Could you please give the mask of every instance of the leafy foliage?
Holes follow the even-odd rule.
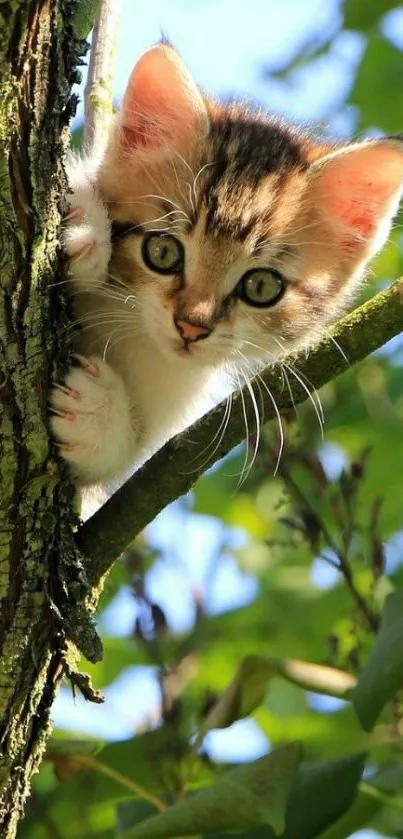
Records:
[[[393,8],[389,0],[370,0],[364,4],[357,0],[345,0],[344,7],[344,27],[347,29],[354,29],[362,32],[366,32],[370,31],[378,25],[382,17]]]
[[[283,417],[286,447],[274,478],[280,439],[276,427],[265,429],[253,470],[244,469],[245,450],[239,451],[200,480],[190,498],[177,504],[168,524],[175,536],[146,533],[114,568],[101,603],[106,616],[124,590],[132,592],[132,631],[121,638],[104,618],[104,662],[88,666],[94,685],[108,693],[124,674],[128,679],[149,665],[160,698],[140,726],[130,723],[130,707],[124,708],[129,721],[128,738],[109,743],[58,730],[53,737],[20,833],[22,839],[71,839],[125,837],[211,836],[218,839],[229,829],[237,839],[268,839],[281,834],[287,839],[345,839],[367,824],[386,836],[403,835],[402,763],[403,613],[403,564],[401,559],[403,446],[403,387],[401,343],[398,339],[386,352],[376,354],[354,369],[323,389],[294,416]],[[355,105],[356,129],[391,132],[403,129],[402,53],[385,35],[384,17],[393,7],[385,0],[345,0],[341,28],[360,32],[366,44],[346,103]],[[268,755],[234,768],[214,759],[211,736],[219,729],[236,735],[240,754],[248,741],[240,726],[249,717],[271,745]],[[365,295],[400,275],[403,269],[401,235],[397,226],[389,245],[376,262]],[[333,48],[334,39],[303,50],[277,76],[283,81]],[[193,565],[199,542],[211,529],[216,534],[205,549],[203,587]],[[185,600],[193,615],[186,628],[174,630],[176,607]],[[176,574],[170,595],[152,581],[167,566]],[[229,578],[250,594],[234,604],[226,599]],[[322,407],[325,417],[324,441],[319,429]],[[239,489],[234,474],[244,471]],[[298,372],[289,370],[290,388]],[[193,575],[194,585],[186,584],[186,574]],[[133,686],[132,706],[138,700]],[[214,597],[222,607],[214,610]]]
[[[78,37],[85,39],[89,34],[100,9],[101,4],[101,0],[81,0],[77,4],[74,15],[73,21]]]
[[[352,699],[363,728],[368,729],[372,728],[386,702],[392,699],[403,685],[403,591],[397,591],[388,595],[384,607],[380,629],[368,661],[353,692]]]

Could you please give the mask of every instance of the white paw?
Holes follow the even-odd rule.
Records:
[[[61,454],[70,464],[81,483],[101,483],[112,479],[128,470],[132,460],[137,429],[133,425],[129,403],[123,382],[110,366],[97,357],[86,358],[77,356],[81,366],[71,368],[64,383],[53,388],[50,398],[50,405],[52,413],[51,426],[54,435],[58,440]]]
[[[78,283],[91,286],[95,283],[103,282],[106,276],[111,254],[111,227],[106,208],[88,176],[85,172],[84,163],[71,164],[68,168],[69,181],[72,191],[66,197],[70,206],[70,211],[64,220],[64,227],[62,235],[62,244],[69,257],[69,273],[72,279]]]

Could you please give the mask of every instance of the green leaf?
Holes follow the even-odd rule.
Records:
[[[124,839],[164,839],[222,831],[246,830],[263,823],[272,827],[276,835],[283,834],[285,825],[285,813],[288,796],[294,779],[301,752],[299,744],[290,744],[266,756],[244,766],[237,767],[226,774],[215,784],[190,798],[155,816],[142,822],[132,829],[123,834]]]
[[[350,809],[355,801],[365,761],[363,755],[356,755],[350,758],[319,764],[301,769],[298,773],[289,797],[286,812],[286,828],[282,839],[315,839],[323,836],[323,831],[333,827]],[[274,839],[275,835],[269,827],[247,833],[232,835],[231,839]],[[350,833],[340,834],[340,839],[345,839]],[[370,805],[371,813],[377,809]],[[210,839],[220,839],[217,835]]]
[[[117,806],[117,835],[119,836],[133,826],[154,815],[158,812],[155,807],[147,801],[141,800],[134,800],[132,801],[119,802]]]
[[[392,797],[401,793],[403,777],[403,764],[398,764],[384,769],[372,776],[370,782],[361,782],[355,802],[343,817],[321,835],[320,839],[344,839],[368,824],[381,809],[387,803],[393,801]]]
[[[392,6],[390,0],[361,0],[345,0],[344,7],[344,28],[358,30],[364,32],[374,27],[385,14],[391,10]]]
[[[203,731],[215,728],[223,728],[229,726],[234,722],[251,714],[255,708],[262,703],[267,692],[269,681],[276,673],[276,669],[271,662],[257,655],[249,655],[241,663],[234,679],[211,709],[202,726]]]
[[[69,778],[74,775],[78,775],[82,783],[90,785],[95,800],[104,802],[137,797],[156,803],[158,796],[165,794],[167,790],[174,794],[180,787],[181,763],[185,747],[179,740],[177,733],[165,726],[155,730],[124,741],[109,743],[99,750],[97,741],[91,746],[91,740],[78,740],[76,747],[74,739],[52,739],[47,757],[56,767],[60,777]]]
[[[143,796],[141,790],[148,794],[157,795],[165,794],[167,788],[173,793],[179,785],[179,778],[181,771],[181,761],[183,750],[183,745],[179,740],[177,733],[165,726],[130,739],[109,744],[97,754],[93,769],[105,775],[105,795],[109,794],[115,797],[133,796],[133,790],[130,786],[138,787],[139,796]],[[118,778],[122,775],[127,780],[126,789],[120,785]]]
[[[76,5],[73,16],[73,26],[78,37],[83,39],[87,38],[92,28],[101,6],[101,0],[81,0]]]
[[[321,764],[302,769],[298,774],[293,791],[290,796],[287,812],[286,829],[284,839],[311,839],[322,834],[323,830],[340,818],[351,806],[356,798],[357,788],[361,778],[365,763],[365,755],[356,755],[352,757]]]
[[[350,103],[359,107],[361,113],[360,128],[371,127],[381,127],[385,133],[399,132],[402,128],[403,96],[403,88],[401,81],[403,70],[403,56],[401,51],[380,35],[376,34],[370,38],[362,61],[358,69],[354,86],[349,97]]]
[[[382,615],[380,629],[368,662],[361,674],[357,685],[353,692],[351,697],[359,719],[364,730],[371,730],[374,725],[386,702],[390,700],[403,685],[403,591],[396,591],[389,595],[386,599]]]
[[[75,737],[70,734],[63,731],[55,731],[49,739],[46,750],[46,758],[52,759],[55,756],[63,755],[61,756],[71,757],[79,755],[87,755],[96,753],[105,745],[105,741],[97,738],[88,737],[84,738],[80,736]]]
[[[92,738],[85,739],[81,737],[74,738],[70,736],[66,736],[65,732],[55,732],[51,737],[48,742],[45,755],[45,760],[53,765],[54,772],[59,781],[65,781],[73,777],[81,770],[83,765],[88,761],[96,760],[95,756],[102,748],[105,742]]]
[[[367,825],[381,808],[381,803],[360,791],[352,807],[348,809],[346,813],[320,835],[320,839],[345,839]]]
[[[213,728],[223,728],[229,726],[234,722],[251,714],[263,701],[268,690],[270,682],[274,677],[281,677],[302,688],[323,694],[347,699],[356,684],[356,678],[341,670],[298,660],[275,658],[266,658],[256,655],[249,655],[241,662],[235,677],[219,699],[212,707],[202,726],[203,732]]]

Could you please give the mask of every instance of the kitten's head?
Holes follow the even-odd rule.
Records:
[[[100,173],[99,185],[115,224],[116,239],[110,275],[118,274],[134,293],[142,326],[164,353],[187,362],[219,363],[230,358],[276,357],[284,352],[309,343],[339,314],[359,288],[365,266],[386,240],[403,189],[403,141],[392,138],[331,147],[320,143],[257,110],[242,105],[220,106],[202,96],[174,49],[162,44],[144,54],[134,68]]]

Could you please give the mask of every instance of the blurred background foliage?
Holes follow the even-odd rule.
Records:
[[[225,764],[253,759],[289,741],[302,741],[307,762],[336,761],[329,770],[330,787],[313,788],[288,821],[286,837],[403,837],[403,768],[401,747],[385,738],[371,753],[362,782],[355,768],[364,737],[351,704],[336,695],[326,696],[274,675],[276,667],[261,662],[289,658],[340,668],[356,677],[366,663],[386,593],[403,587],[403,343],[399,338],[352,370],[346,361],[346,373],[298,408],[298,415],[284,418],[285,447],[275,476],[280,431],[275,424],[266,428],[252,469],[255,438],[201,479],[191,494],[163,513],[115,565],[105,589],[98,620],[106,654],[97,666],[81,665],[107,697],[104,706],[91,706],[65,686],[55,707],[56,727],[45,764],[37,777],[20,835],[24,839],[109,839],[157,810],[159,800],[169,803],[216,780]],[[286,62],[261,67],[263,81],[287,111],[290,90],[305,91],[301,80],[323,72],[336,55],[343,62],[344,44],[354,36],[355,49],[342,96],[330,113],[322,109],[320,131],[360,136],[403,131],[403,8],[385,0],[348,0],[338,4],[331,25],[314,27]],[[373,265],[364,295],[370,295],[403,274],[402,231],[398,218],[387,247]],[[382,713],[385,726],[400,717],[398,699]],[[224,709],[217,702],[238,674],[235,691]],[[259,839],[273,835],[267,826],[242,835]],[[258,24],[269,27],[271,2],[266,3],[267,14]],[[299,371],[288,370],[289,387]],[[223,37],[231,38],[231,23]],[[141,10],[135,26],[141,27]]]

